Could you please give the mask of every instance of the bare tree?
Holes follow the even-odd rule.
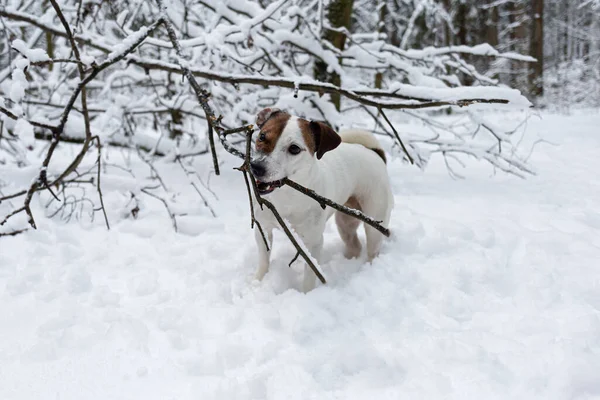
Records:
[[[544,0],[533,0],[531,10],[532,13],[531,18],[532,23],[530,43],[530,50],[529,54],[537,60],[536,62],[531,64],[528,79],[529,77],[529,92],[534,96],[538,97],[543,95],[544,47]]]
[[[354,0],[333,0],[326,8],[326,18],[319,16],[322,20],[320,25],[322,30],[323,39],[328,42],[335,49],[343,52],[348,33],[351,31],[352,13]],[[316,60],[314,77],[319,81],[331,83],[337,86],[341,86],[341,76],[335,71],[328,72],[328,64],[323,60]],[[331,95],[332,101],[339,112],[341,105],[341,97],[336,93]],[[321,5],[320,13],[324,12]]]

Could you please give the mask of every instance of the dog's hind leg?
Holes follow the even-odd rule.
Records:
[[[335,215],[335,220],[339,234],[345,245],[344,256],[349,259],[359,257],[361,252],[361,244],[357,234],[357,229],[361,222],[361,221],[353,217],[337,211]],[[361,210],[360,206],[355,197],[351,197],[344,205],[350,208]]]
[[[367,245],[367,261],[370,262],[376,257],[378,256],[382,241],[384,237],[379,231],[374,228],[370,226],[365,225],[365,230]]]
[[[382,221],[382,226],[389,227],[393,198],[389,193],[386,197],[386,193],[381,193],[378,195],[372,196],[363,200],[361,198],[361,204],[363,207],[363,212],[378,221]],[[365,230],[367,253],[367,261],[371,262],[374,258],[378,256],[384,235],[376,229],[364,223]],[[387,198],[392,200],[383,200]]]
[[[268,272],[270,264],[270,251],[272,247],[273,239],[272,229],[266,230],[263,229],[265,235],[264,239],[257,224],[254,228],[254,235],[258,250],[258,267],[255,276],[257,280],[261,281],[267,272]],[[268,249],[265,242],[265,238],[268,243]]]

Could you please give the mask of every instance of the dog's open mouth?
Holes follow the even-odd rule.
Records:
[[[256,179],[257,187],[258,191],[260,195],[264,195],[268,194],[272,192],[277,188],[283,186],[283,178],[282,180],[278,180],[270,182],[264,182],[257,180]]]

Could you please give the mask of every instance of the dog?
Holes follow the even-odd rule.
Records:
[[[331,208],[322,209],[318,202],[288,186],[284,186],[282,180],[288,178],[335,202],[361,211],[388,227],[394,202],[387,171],[385,153],[373,134],[367,131],[354,129],[338,133],[325,123],[303,119],[276,108],[265,108],[257,114],[256,125],[260,130],[255,142],[255,153],[250,163],[250,170],[256,181],[259,194],[273,204],[284,219],[299,236],[312,257],[319,262],[323,245],[323,234],[327,220],[334,214],[338,231],[345,245],[344,254],[346,258],[360,257],[362,246],[356,233],[361,221]],[[255,205],[255,217],[262,228],[263,234],[255,225],[254,232],[258,253],[258,266],[255,277],[259,282],[269,270],[271,245],[273,241],[273,229],[280,227],[272,212],[266,208],[262,209]],[[365,224],[367,261],[371,262],[378,254],[384,237],[382,233]],[[315,288],[316,276],[309,266],[305,265],[303,283],[304,293]]]

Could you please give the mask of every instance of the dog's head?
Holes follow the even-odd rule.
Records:
[[[260,130],[256,140],[256,155],[251,163],[251,171],[257,181],[259,192],[262,195],[268,194],[283,184],[282,179],[295,175],[304,169],[308,169],[328,151],[335,149],[341,142],[340,136],[330,127],[322,122],[310,121],[293,116],[286,112],[275,108],[265,108],[257,114],[256,124]]]

